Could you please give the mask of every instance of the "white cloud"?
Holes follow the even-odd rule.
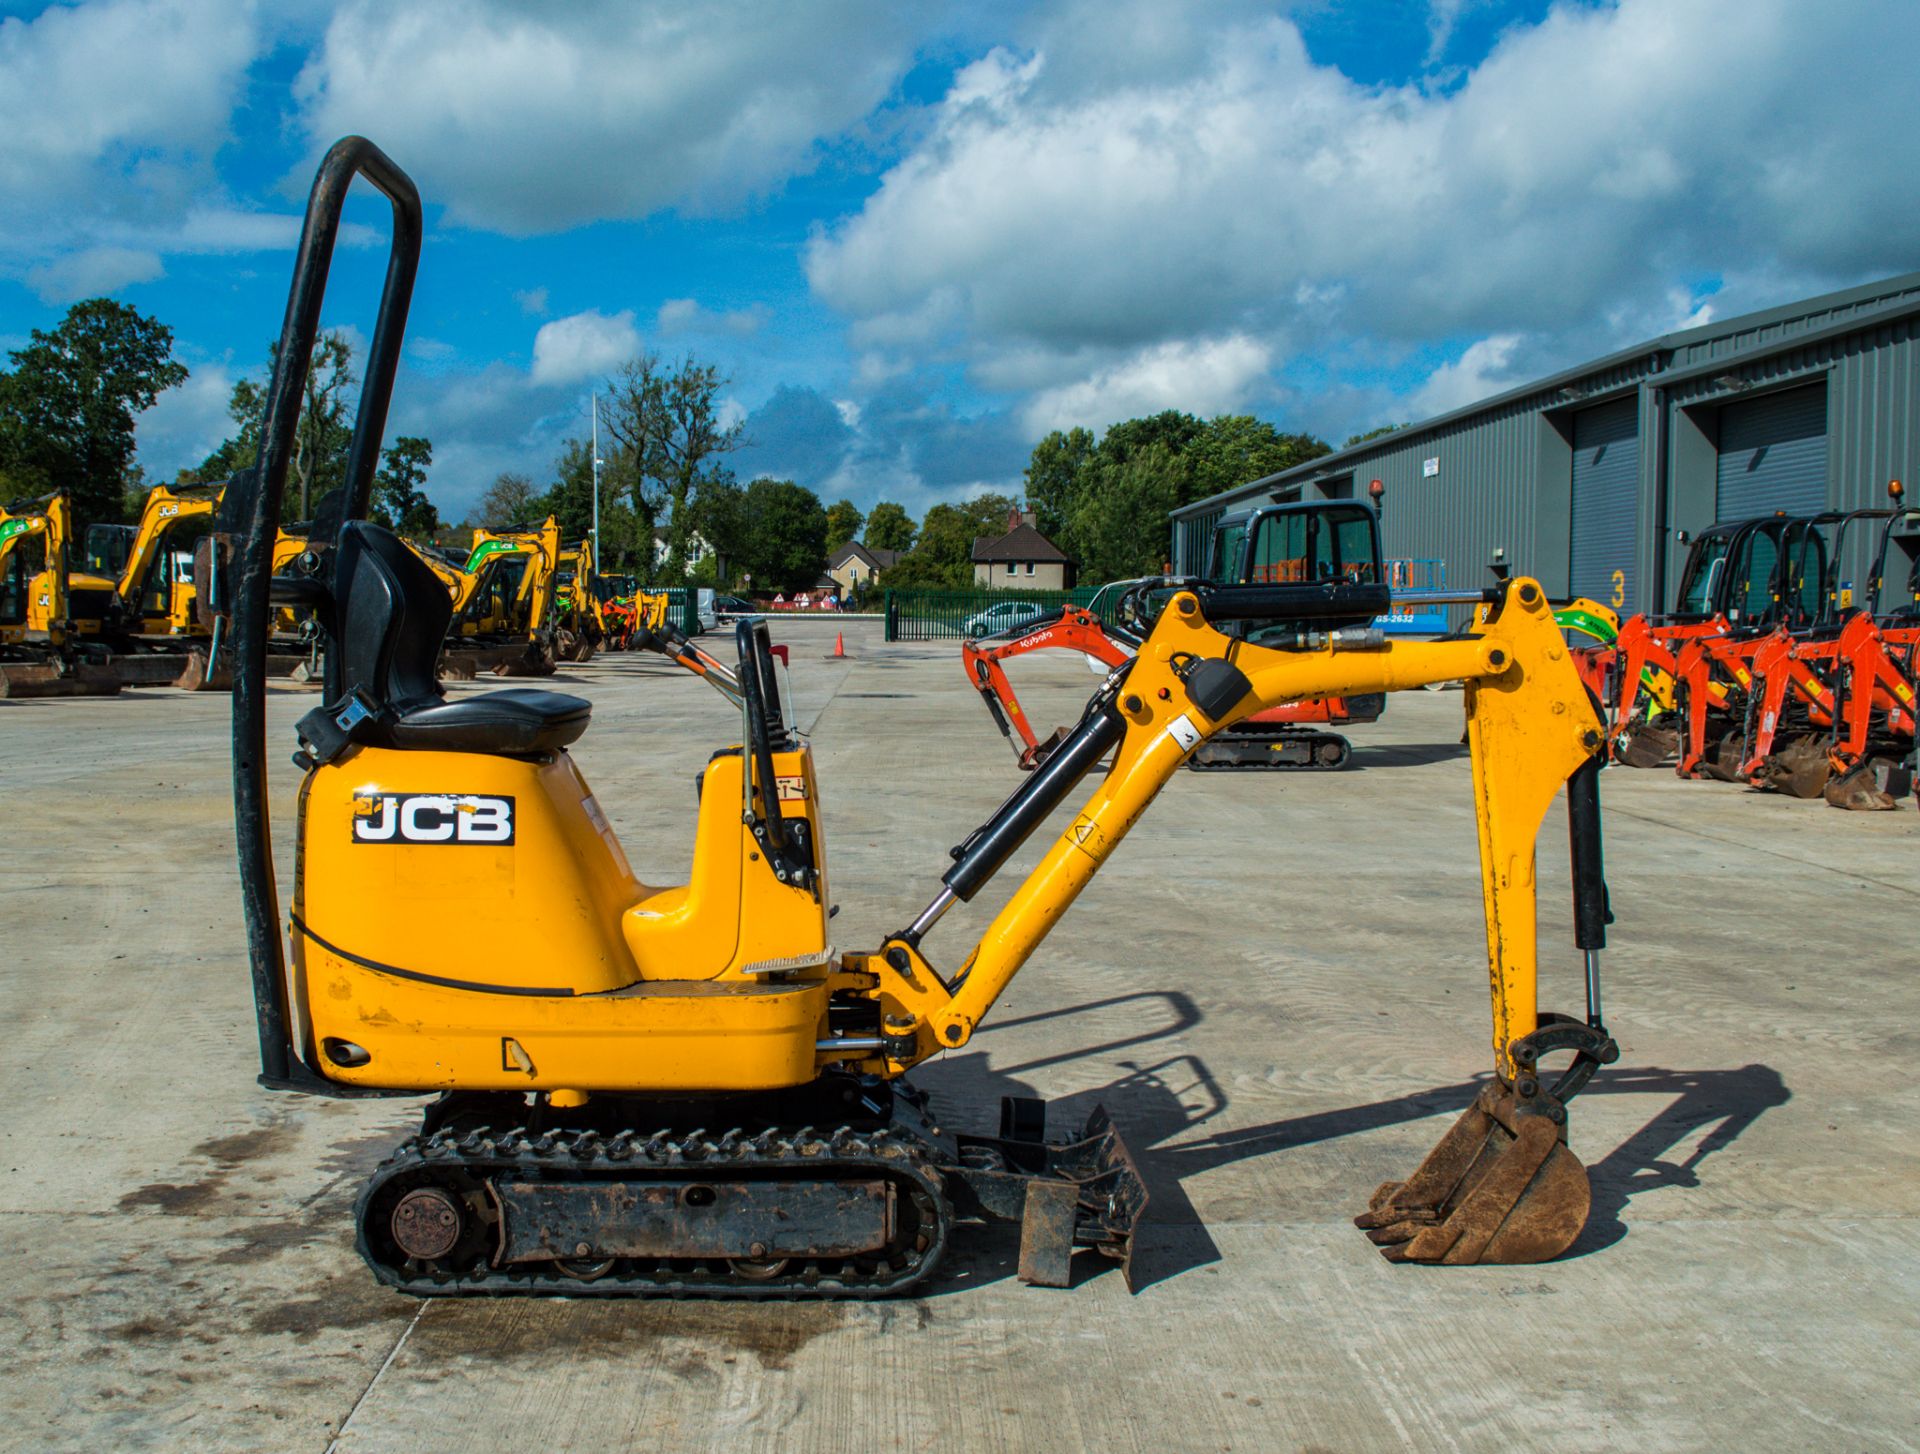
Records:
[[[75,240],[153,251],[127,234],[171,228],[210,182],[210,156],[225,138],[231,107],[259,43],[252,5],[245,0],[98,0],[90,4],[49,6],[33,19],[0,19],[0,246],[0,267],[17,274],[75,247]]]
[[[912,60],[914,33],[939,18],[940,9],[858,0],[804,4],[767,0],[691,6],[668,0],[632,0],[620,5],[529,6],[505,0],[345,0],[295,87],[307,133],[318,146],[346,130],[375,135],[456,221],[522,235],[558,231],[594,219],[639,217],[664,208],[703,210],[730,206],[814,165],[817,144],[858,123],[883,101]]]
[[[26,270],[25,282],[48,304],[61,304],[92,296],[109,294],[129,285],[152,281],[164,275],[161,259],[150,251],[111,246],[96,246],[56,258],[52,261]]]
[[[722,334],[744,338],[756,333],[770,316],[770,310],[765,304],[734,310],[710,311],[691,298],[669,299],[659,307],[655,325],[662,334]]]
[[[524,313],[533,316],[544,316],[548,310],[549,290],[545,287],[539,287],[527,290],[515,291],[513,295],[515,301]]]
[[[563,385],[610,372],[640,352],[641,339],[634,325],[634,312],[627,309],[611,316],[592,310],[545,323],[537,332],[534,343],[531,376],[536,385]]]
[[[1412,404],[1418,416],[1431,417],[1479,401],[1524,381],[1509,374],[1510,362],[1521,342],[1517,335],[1505,334],[1481,339],[1465,349],[1459,359],[1436,368],[1422,387],[1412,396]]]
[[[1622,0],[1607,6],[1557,5],[1538,25],[1510,28],[1487,58],[1449,90],[1363,86],[1312,60],[1292,23],[1272,15],[1193,26],[1162,66],[1152,62],[1165,37],[1148,27],[1131,70],[1116,53],[1136,40],[1128,25],[1108,26],[1090,57],[1084,6],[1068,5],[1028,52],[996,51],[961,72],[916,141],[857,213],[812,240],[805,263],[816,294],[851,318],[859,346],[949,349],[982,381],[1042,390],[1028,414],[1051,419],[1092,405],[1104,361],[1167,344],[1233,337],[1262,341],[1278,360],[1308,337],[1323,357],[1351,337],[1392,349],[1441,337],[1580,338],[1573,348],[1602,347],[1620,299],[1667,320],[1666,294],[1676,278],[1743,274],[1827,286],[1910,268],[1920,202],[1907,182],[1920,162],[1920,100],[1900,60],[1920,42],[1920,7],[1804,6],[1785,0]],[[1466,7],[1442,3],[1432,11],[1439,38]],[[1096,371],[1068,384],[1046,381],[1090,362]]]
[[[1176,408],[1204,415],[1226,412],[1244,403],[1269,366],[1272,357],[1265,344],[1241,334],[1219,339],[1169,342],[1146,347],[1123,361],[1076,382],[1038,392],[1023,409],[1023,423],[1036,437],[1051,430],[1083,426],[1099,430],[1116,421]]]
[[[154,482],[172,480],[180,469],[197,465],[237,429],[227,411],[235,377],[225,362],[191,362],[187,381],[160,394],[154,406],[136,420],[139,460]]]

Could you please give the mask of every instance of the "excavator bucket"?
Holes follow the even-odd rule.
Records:
[[[193,647],[187,654],[185,666],[173,683],[175,687],[190,691],[230,691],[232,684],[231,658],[223,652],[217,662],[210,663],[210,656],[206,647]]]
[[[1763,763],[1760,776],[1761,785],[1796,798],[1809,799],[1820,797],[1828,788],[1832,770],[1827,739],[1823,734],[1803,733],[1779,744]]]
[[[1668,720],[1630,724],[1621,730],[1615,740],[1613,752],[1615,759],[1624,765],[1640,768],[1653,768],[1670,761],[1677,755],[1680,743],[1680,733]]]
[[[1523,1101],[1508,1084],[1490,1082],[1407,1181],[1383,1183],[1356,1223],[1391,1261],[1448,1264],[1525,1264],[1550,1260],[1568,1249],[1585,1226],[1592,1198],[1586,1169],[1567,1147],[1565,1108],[1549,1094]]]
[[[1851,811],[1887,811],[1897,809],[1897,793],[1889,789],[1905,790],[1909,778],[1901,766],[1883,759],[1869,757],[1847,771],[1831,775],[1825,783],[1823,795],[1830,806]]]

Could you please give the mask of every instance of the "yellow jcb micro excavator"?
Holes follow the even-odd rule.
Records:
[[[1113,670],[1058,750],[960,846],[926,910],[864,952],[832,946],[821,790],[807,741],[792,728],[764,623],[741,622],[730,667],[664,630],[649,638],[720,688],[740,713],[740,742],[716,751],[702,777],[690,883],[663,887],[639,882],[568,748],[588,727],[589,703],[543,690],[510,689],[446,700],[432,673],[451,609],[440,583],[391,533],[364,521],[417,261],[420,208],[411,180],[366,140],[346,138],[325,157],[310,200],[262,432],[263,467],[227,515],[239,550],[231,607],[238,641],[232,751],[241,876],[265,1085],[326,1095],[436,1094],[420,1130],[375,1171],[357,1199],[358,1246],[379,1281],[418,1296],[511,1294],[872,1297],[909,1289],[937,1267],[956,1222],[998,1216],[1022,1223],[1022,1278],[1064,1286],[1076,1246],[1128,1259],[1146,1191],[1103,1111],[1066,1141],[1048,1142],[1033,1102],[1010,1102],[998,1138],[943,1129],[905,1076],[929,1057],[966,1046],[1014,975],[1201,742],[1271,704],[1463,680],[1482,863],[1495,1076],[1411,1178],[1381,1187],[1359,1222],[1392,1260],[1453,1263],[1542,1261],[1569,1247],[1588,1214],[1588,1176],[1567,1146],[1567,1101],[1615,1051],[1599,1017],[1597,965],[1606,916],[1597,785],[1600,724],[1537,583],[1521,578],[1474,595],[1473,621],[1456,639],[1385,643],[1369,625],[1390,603],[1377,560],[1319,579],[1310,561],[1286,584],[1142,583],[1141,601],[1164,598],[1132,660]],[[357,174],[390,198],[395,231],[333,543],[290,577],[271,574],[270,548],[342,201]],[[262,654],[274,601],[305,602],[323,625],[326,697],[299,725],[302,781],[291,913],[283,925],[272,859]],[[1564,784],[1571,811],[1577,941],[1586,952],[1589,1013],[1581,1020],[1536,1009],[1534,844],[1544,813]],[[958,968],[931,963],[921,940],[954,905],[967,903],[1106,757],[1112,764]],[[485,917],[485,941],[448,938],[437,925]],[[1550,1087],[1540,1062],[1556,1051],[1574,1058]]]

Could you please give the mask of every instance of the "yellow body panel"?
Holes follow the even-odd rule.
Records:
[[[707,768],[690,885],[656,889],[637,880],[582,776],[564,752],[542,761],[477,754],[365,748],[310,773],[302,793],[299,868],[292,931],[294,999],[312,1049],[343,1040],[368,1052],[361,1067],[316,1060],[341,1081],[398,1088],[649,1089],[763,1088],[804,1083],[816,1074],[815,1042],[826,1030],[825,897],[777,882],[741,819],[741,757],[719,756]],[[775,755],[775,775],[789,787],[783,811],[818,826],[810,753],[804,749]],[[779,985],[762,985],[744,973],[754,963],[812,951],[819,964]],[[512,840],[498,842],[499,802],[512,800]],[[402,841],[407,831],[444,836],[434,841]]]

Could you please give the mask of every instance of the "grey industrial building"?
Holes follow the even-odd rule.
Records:
[[[1388,556],[1442,561],[1450,587],[1479,585],[1496,553],[1517,572],[1538,576],[1552,595],[1584,594],[1631,612],[1667,605],[1685,553],[1683,536],[1719,519],[1883,505],[1889,479],[1920,484],[1920,272],[1667,335],[1185,506],[1171,516],[1175,572],[1201,571],[1213,524],[1223,512],[1270,500],[1365,497],[1373,479],[1384,483],[1383,537]]]

